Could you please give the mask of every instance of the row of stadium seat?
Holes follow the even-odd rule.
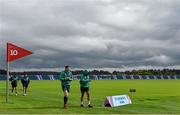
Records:
[[[136,75],[124,76],[112,76],[108,75],[110,76],[104,75],[105,76],[101,75],[98,75],[100,76],[93,75],[95,76],[90,76],[91,79],[96,80],[116,80],[131,79],[180,79],[180,76],[156,76],[148,75],[140,76]],[[30,80],[58,80],[59,76],[57,75],[29,75]],[[0,75],[0,80],[6,80],[6,76],[4,75]],[[81,77],[77,75],[75,76],[74,77],[75,80],[79,80],[80,78]],[[21,79],[22,76],[21,75],[19,79]]]
[[[29,75],[28,78],[29,76],[30,80],[57,80],[58,79],[58,75]],[[0,75],[0,80],[6,80],[6,75]],[[20,79],[24,76],[19,76],[19,80]]]
[[[117,79],[180,79],[180,76],[117,76]]]

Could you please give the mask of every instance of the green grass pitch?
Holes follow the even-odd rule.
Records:
[[[69,100],[69,107],[67,110],[63,109],[63,94],[61,88],[60,81],[31,81],[28,92],[28,96],[22,96],[22,87],[19,81],[19,95],[15,96],[10,93],[10,101],[7,105],[5,102],[5,81],[0,81],[0,114],[4,114],[8,113],[10,114],[15,113],[28,114],[26,113],[39,114],[43,113],[50,114],[60,113],[69,114],[87,114],[91,113],[91,114],[95,113],[100,114],[121,114],[119,113],[127,114],[125,113],[131,114],[135,113],[152,114],[166,114],[175,113],[180,114],[180,80],[104,80],[100,81],[91,81],[91,90],[92,102],[95,108],[90,109],[86,107],[82,108],[80,106],[80,98],[79,81],[74,81],[72,82]],[[133,99],[132,98],[133,104],[114,108],[107,108],[102,106],[105,98],[105,96],[117,95],[126,94],[130,95],[129,90],[131,88],[135,88],[137,91]]]

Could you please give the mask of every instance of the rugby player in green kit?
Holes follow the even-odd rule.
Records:
[[[88,107],[90,108],[94,107],[91,105],[90,90],[90,87],[89,89],[90,84],[90,80],[91,81],[89,77],[89,74],[87,70],[85,70],[82,75],[80,79],[80,83],[81,97],[81,107],[85,106],[84,105],[83,100],[85,92],[87,95],[88,103]]]
[[[68,108],[67,101],[68,103],[68,98],[70,89],[71,81],[73,80],[73,76],[71,71],[70,70],[69,66],[65,66],[65,70],[61,72],[60,77],[61,78],[59,78],[61,82],[62,88],[64,95],[64,108],[67,109]]]

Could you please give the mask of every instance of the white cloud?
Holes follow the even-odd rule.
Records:
[[[157,56],[151,57],[147,59],[144,60],[146,61],[159,63],[162,64],[160,63],[167,64],[168,64],[172,62],[171,58],[165,55],[161,55]]]

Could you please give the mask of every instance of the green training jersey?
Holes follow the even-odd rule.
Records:
[[[80,79],[80,86],[83,87],[89,87],[90,83],[91,79],[90,81],[89,75],[86,76],[82,75]]]
[[[9,79],[13,82],[14,81],[18,81],[19,80],[18,76],[14,76]]]
[[[62,85],[65,86],[70,85],[72,80],[73,80],[73,76],[71,71],[67,72],[68,71],[62,71],[60,75],[59,80],[60,80]],[[69,77],[69,79],[65,79],[68,77]]]
[[[29,77],[27,76],[25,76],[21,78],[23,79],[21,80],[25,81],[29,81]]]

